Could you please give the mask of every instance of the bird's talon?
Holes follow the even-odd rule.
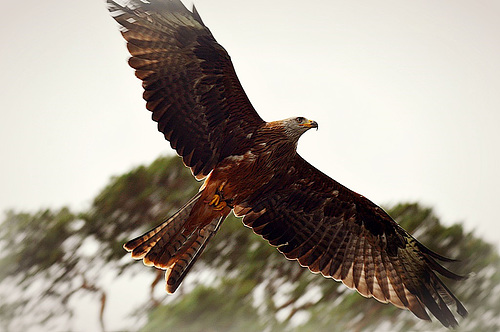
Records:
[[[208,205],[212,205],[217,206],[219,205],[221,200],[221,196],[219,194],[215,194],[213,198],[209,203]]]
[[[227,207],[233,208],[231,204],[233,200],[231,199],[224,199],[224,197],[222,191],[224,185],[220,185],[213,197],[211,201],[207,201],[207,202],[209,206],[213,206],[215,211],[220,211]]]
[[[227,205],[226,201],[221,201],[220,203],[214,206],[214,210],[219,211],[223,210]]]

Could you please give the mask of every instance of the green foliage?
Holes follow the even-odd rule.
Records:
[[[107,263],[123,256],[123,251],[121,244],[134,232],[155,226],[158,222],[173,213],[179,208],[197,191],[196,182],[187,168],[175,157],[163,157],[157,159],[148,167],[140,166],[125,174],[114,178],[94,200],[90,211],[81,215],[86,224],[82,230],[85,234],[92,235],[100,242],[105,244],[102,256]]]
[[[126,278],[134,272],[151,276],[152,288],[163,288],[161,277],[157,278],[156,270],[124,257],[123,242],[155,225],[173,213],[198,190],[199,185],[177,157],[161,157],[148,166],[140,166],[123,175],[114,177],[96,198],[88,211],[76,214],[66,208],[28,213],[7,212],[0,228],[0,245],[2,249],[0,259],[0,296],[4,299],[0,305],[0,330],[17,330],[35,326],[61,330],[68,328],[59,321],[62,314],[71,320],[72,309],[69,303],[85,292],[98,294],[95,307],[101,307],[101,328],[105,330],[102,312],[105,308],[107,287],[102,275],[112,273]],[[361,296],[335,281],[311,273],[294,261],[288,261],[264,240],[242,225],[241,221],[231,215],[224,223],[175,296],[158,301],[153,294],[143,303],[137,303],[148,320],[143,326],[130,326],[134,330],[154,331],[171,330],[210,331],[328,331],[419,330],[440,329],[440,324],[420,321],[408,312]],[[447,264],[450,269],[464,275],[471,274],[468,280],[460,282],[444,281],[464,303],[471,315],[460,321],[460,330],[496,331],[500,329],[500,303],[500,259],[496,248],[464,230],[461,224],[444,227],[430,209],[413,203],[396,205],[387,211],[405,228],[431,249],[446,256],[460,259],[459,263]]]
[[[248,295],[255,286],[255,282],[248,280],[243,281],[234,279],[226,279],[217,287],[198,286],[187,296],[183,297],[178,301],[168,306],[161,306],[152,312],[149,317],[149,322],[140,330],[147,331],[159,331],[164,330],[187,331],[255,331],[264,330],[265,326],[264,322],[259,322],[257,309],[253,307]]]
[[[76,218],[68,209],[64,208],[59,211],[54,212],[47,210],[41,211],[33,215],[22,213],[17,214],[11,211],[7,212],[5,219],[0,230],[0,240],[5,247],[9,248],[9,255],[0,261],[0,278],[4,278],[9,275],[16,275],[22,272],[26,272],[23,281],[32,276],[39,273],[44,272],[52,265],[60,263],[64,256],[62,244],[72,233],[71,224]],[[19,242],[25,244],[24,246],[19,246]]]
[[[46,309],[44,315],[39,318],[37,322],[42,322],[64,310],[64,304],[68,299],[67,295],[74,290],[69,290],[64,294],[65,290],[58,286],[65,285],[67,288],[78,274],[78,257],[76,257],[75,252],[81,243],[77,232],[78,218],[65,207],[57,211],[44,210],[33,214],[23,213],[7,212],[0,231],[0,242],[3,249],[3,255],[0,260],[0,280],[3,286],[0,290],[0,295],[4,300],[11,298],[11,289],[5,285],[17,285],[26,290],[10,301],[3,301],[0,312],[1,321],[5,323],[16,317],[20,317],[37,310],[37,302],[57,294],[61,302]],[[37,295],[32,295],[34,285],[36,281]]]

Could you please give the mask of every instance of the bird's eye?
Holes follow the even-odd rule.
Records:
[[[303,117],[297,117],[296,120],[298,123],[303,123],[305,120],[305,118]]]

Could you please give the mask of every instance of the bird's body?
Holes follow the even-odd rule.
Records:
[[[212,172],[208,175],[198,193],[189,204],[182,209],[183,213],[180,218],[172,218],[163,224],[164,228],[156,228],[152,231],[127,243],[124,247],[132,252],[133,257],[144,259],[145,264],[167,269],[167,291],[173,293],[179,285],[189,268],[204,248],[203,244],[209,240],[200,235],[200,230],[213,229],[205,233],[215,232],[220,224],[234,208],[236,216],[242,216],[249,211],[249,200],[254,199],[254,193],[276,186],[294,164],[299,133],[303,133],[310,128],[317,128],[317,124],[313,121],[299,117],[272,122],[264,123],[251,134],[247,135],[246,143],[236,146],[231,155],[226,157],[216,164]],[[175,231],[169,233],[164,231],[175,226]],[[288,130],[296,126],[299,130]],[[196,250],[188,251],[194,245]],[[169,271],[178,271],[174,275]],[[248,181],[249,176],[253,181]]]
[[[174,292],[229,213],[243,218],[243,223],[267,240],[289,259],[295,260],[312,271],[340,281],[364,296],[411,310],[419,318],[430,320],[426,307],[447,327],[457,326],[457,322],[449,307],[454,305],[461,316],[468,314],[460,302],[433,272],[454,279],[462,278],[443,267],[435,260],[450,261],[426,248],[397,224],[385,211],[363,196],[348,189],[318,170],[301,158],[296,149],[300,136],[310,128],[317,128],[317,123],[299,116],[269,123],[262,120],[252,106],[239,82],[227,52],[216,41],[195,10],[189,12],[179,0],[149,1],[132,0],[125,7],[108,0],[111,12],[121,26],[131,56],[129,63],[143,82],[146,105],[158,127],[198,180],[205,180],[198,193],[177,212],[156,228],[126,243],[124,247],[146,264],[166,270],[167,292]]]

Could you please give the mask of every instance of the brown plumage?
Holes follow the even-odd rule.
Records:
[[[316,122],[301,117],[266,123],[260,118],[250,103],[239,82],[227,52],[215,40],[195,9],[190,13],[179,0],[152,1],[148,3],[132,0],[125,7],[108,0],[109,8],[114,18],[121,26],[131,56],[129,63],[143,82],[146,105],[158,127],[197,179],[205,181],[198,194],[174,215],[156,228],[124,245],[134,258],[166,270],[167,291],[173,293],[231,210],[257,233],[266,239],[289,259],[295,260],[312,271],[339,280],[363,295],[410,310],[419,318],[430,320],[426,307],[444,326],[453,327],[458,324],[449,307],[454,305],[459,315],[466,316],[467,310],[434,273],[453,279],[462,278],[441,266],[436,260],[451,261],[426,248],[403,229],[382,209],[364,197],[348,189],[314,168],[296,153],[298,138],[310,128],[317,128]]]

